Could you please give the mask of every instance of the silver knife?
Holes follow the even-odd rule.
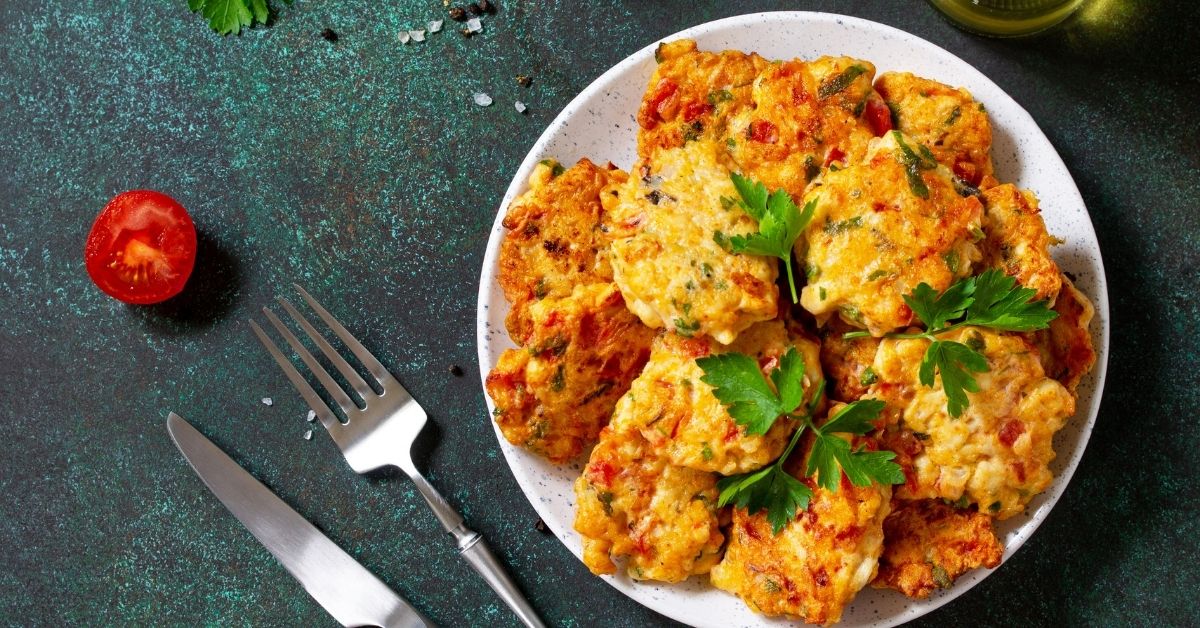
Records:
[[[415,628],[434,627],[433,623],[353,559],[181,417],[172,412],[167,419],[168,432],[175,444],[196,473],[216,496],[233,514],[276,558],[320,605],[341,624],[348,627],[370,625],[386,628]]]

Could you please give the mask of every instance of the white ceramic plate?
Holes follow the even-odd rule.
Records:
[[[1107,292],[1099,248],[1086,208],[1066,166],[1028,113],[985,76],[960,59],[929,42],[897,29],[860,19],[824,13],[780,12],[738,16],[693,27],[664,39],[692,38],[702,50],[738,49],[776,59],[813,58],[823,55],[848,55],[873,62],[879,71],[905,70],[955,86],[964,86],[988,108],[994,132],[993,157],[998,178],[1037,193],[1049,231],[1067,241],[1053,251],[1058,264],[1077,279],[1076,285],[1093,300],[1097,313],[1092,325],[1098,357],[1095,369],[1081,384],[1077,414],[1055,438],[1054,484],[1030,504],[1026,514],[997,524],[1007,559],[1028,539],[1062,494],[1083,452],[1097,414],[1106,367],[1109,329]],[[498,249],[504,232],[500,222],[510,201],[525,190],[527,177],[540,159],[553,157],[568,165],[585,156],[600,164],[608,160],[627,170],[636,158],[637,108],[654,66],[655,41],[608,70],[566,106],[529,152],[508,189],[494,224],[483,265],[478,300],[477,336],[481,377],[485,377],[505,349],[513,347],[502,324],[509,307],[496,281]],[[681,584],[637,583],[620,574],[604,579],[634,600],[671,618],[697,626],[781,626],[789,623],[757,615],[734,596],[711,587],[705,578],[695,577]],[[579,464],[557,466],[511,445],[496,431],[500,446],[520,486],[546,524],[578,558],[582,542],[573,529],[574,507],[573,483],[581,471]],[[920,603],[893,592],[864,589],[847,609],[841,623],[847,626],[891,626],[923,615],[966,592],[991,572],[981,568],[963,576],[951,587]]]

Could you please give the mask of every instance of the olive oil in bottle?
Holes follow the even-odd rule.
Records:
[[[1000,37],[1012,37],[1033,34],[1051,27],[1065,19],[1083,4],[1084,0],[927,0],[953,21],[965,29],[976,33]]]

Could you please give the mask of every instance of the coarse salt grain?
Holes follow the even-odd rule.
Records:
[[[273,399],[269,397],[265,397],[261,399],[262,404],[269,407],[269,406],[273,406]]]
[[[442,29],[444,22],[443,20],[435,20],[427,23],[427,28],[430,33],[437,33]]]
[[[309,422],[314,422],[316,419],[316,414],[313,410],[309,410],[306,416],[306,420]]]
[[[425,41],[425,30],[413,30],[408,32],[410,36],[414,42],[421,42]]]
[[[477,33],[482,31],[483,29],[481,20],[478,18],[471,18],[466,21],[467,26],[467,30],[472,33]]]
[[[314,432],[310,429],[305,432],[304,437],[305,440],[311,440],[313,433]]]
[[[480,106],[486,107],[491,105],[493,101],[491,97],[487,93],[478,92],[473,95],[473,99],[476,104]]]
[[[524,113],[527,111],[527,107],[524,102],[519,101],[515,101],[514,106],[515,110],[520,113]]]
[[[403,44],[408,44],[410,40],[410,34],[406,31],[401,31],[397,36],[399,41]]]

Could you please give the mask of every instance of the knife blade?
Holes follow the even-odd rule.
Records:
[[[435,625],[346,553],[181,417],[172,412],[167,419],[168,432],[177,447],[195,472],[221,502],[286,569],[325,610],[344,626],[376,625],[385,628],[423,628]]]

